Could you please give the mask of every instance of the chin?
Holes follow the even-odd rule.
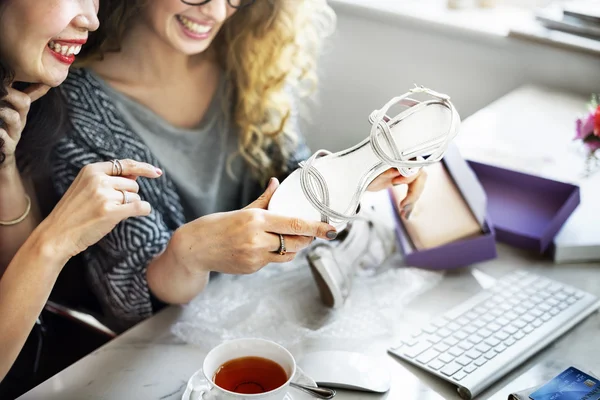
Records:
[[[41,78],[41,83],[51,87],[56,87],[63,83],[66,79],[68,75],[69,69],[66,69],[62,71],[53,71],[45,76],[42,80]]]

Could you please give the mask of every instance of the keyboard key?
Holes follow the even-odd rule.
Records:
[[[527,311],[527,309],[521,306],[518,306],[514,308],[514,312],[520,315],[525,314]]]
[[[517,332],[514,336],[513,334],[513,337],[514,339],[519,340],[526,336],[525,335],[522,331]]]
[[[476,328],[480,329],[486,326],[487,324],[486,322],[481,319],[478,319],[472,322],[472,323]]]
[[[518,299],[524,301],[530,298],[529,297],[527,294],[523,293],[518,293],[517,296]]]
[[[568,308],[569,305],[565,302],[564,302],[562,303],[561,303],[557,306],[559,310],[563,310],[567,308]]]
[[[530,301],[537,305],[538,304],[542,303],[544,299],[541,297],[537,295],[535,295],[530,298]]]
[[[571,287],[564,287],[562,291],[569,295],[571,295],[575,294],[576,291],[577,290]]]
[[[461,317],[456,320],[456,323],[462,326],[463,326],[469,323],[470,321],[470,320],[464,317]]]
[[[499,308],[497,308],[490,311],[491,314],[497,317],[499,317],[503,315],[505,311]]]
[[[502,341],[506,340],[509,336],[509,334],[503,331],[499,331],[501,332],[497,332],[495,335],[496,338],[501,340]]]
[[[551,293],[555,293],[560,291],[562,290],[564,286],[561,284],[557,283],[553,283],[545,289]]]
[[[488,360],[483,357],[482,357],[477,360],[475,360],[474,364],[479,367],[483,365],[487,362],[487,361]]]
[[[490,359],[494,358],[497,354],[496,351],[492,350],[484,354],[484,356],[486,359]]]
[[[540,317],[544,314],[544,313],[545,312],[538,308],[536,308],[530,311],[531,316],[532,315],[539,318]]]
[[[503,331],[511,335],[516,333],[518,330],[518,328],[517,327],[513,325],[510,325],[503,328]]]
[[[403,354],[410,358],[413,358],[419,355],[431,347],[431,343],[429,343],[425,341],[421,342],[420,341],[417,345],[409,347],[405,347],[403,350]]]
[[[507,303],[504,303],[499,306],[503,313],[511,310],[513,307],[512,305]]]
[[[542,278],[543,279],[539,279],[534,285],[534,289],[535,288],[539,290],[546,288],[551,283],[548,279]]]
[[[583,298],[586,295],[582,292],[578,292],[580,291],[576,292],[574,296],[575,296],[575,298],[579,300]]]
[[[503,344],[501,344],[497,346],[493,349],[498,353],[503,352],[507,347]]]
[[[485,314],[480,318],[483,320],[487,323],[489,323],[495,320],[496,318],[495,316],[489,313]]]
[[[456,346],[459,342],[460,341],[453,337],[449,337],[444,340],[444,343],[450,346]]]
[[[431,342],[433,344],[439,343],[442,339],[443,338],[437,335],[432,335],[428,337],[427,336],[427,341]]]
[[[456,357],[454,357],[447,353],[444,353],[439,356],[439,360],[445,363],[448,363],[452,361]]]
[[[492,335],[493,333],[493,332],[485,328],[483,328],[477,333],[484,338],[486,338]]]
[[[520,329],[525,328],[523,327],[527,326],[527,323],[521,319],[517,319],[519,320],[513,321],[512,325],[515,326]]]
[[[467,338],[468,336],[468,334],[464,331],[460,330],[462,331],[455,332],[454,337],[460,340],[463,340]]]
[[[499,325],[504,326],[511,322],[510,321],[503,317],[501,317],[496,320],[496,321]]]
[[[573,296],[567,299],[567,303],[570,305],[575,303],[576,301],[577,303],[577,299]]]
[[[529,301],[524,301],[526,302],[521,303],[521,306],[529,310],[535,307],[535,304],[533,302]]]
[[[462,369],[461,365],[455,362],[452,362],[448,364],[443,368],[442,368],[440,372],[445,375],[450,376],[454,375],[454,374]]]
[[[429,349],[416,358],[417,361],[426,364],[436,358],[441,354],[433,349]]]
[[[477,318],[478,318],[479,315],[471,311],[465,314],[465,317],[469,319],[469,320],[473,320]]]
[[[551,318],[551,316],[547,313],[546,313],[541,317],[542,321],[546,322],[550,320]]]
[[[470,364],[473,360],[465,355],[462,355],[462,356],[456,359],[455,361],[462,366],[466,366]]]
[[[464,355],[472,359],[476,359],[480,357],[482,354],[482,353],[474,349],[473,349],[469,351]]]
[[[525,322],[530,323],[532,322],[537,318],[532,315],[528,313],[524,315],[520,318],[523,319]]]
[[[420,329],[419,329],[415,331],[410,335],[414,338],[415,338],[419,337],[422,333],[423,335],[423,331]]]
[[[536,290],[534,288],[528,287],[524,289],[524,292],[530,296],[535,294],[536,292]]]
[[[458,330],[462,327],[461,326],[454,322],[451,322],[445,327],[453,332]]]
[[[508,300],[508,303],[514,306],[519,305],[522,300],[518,298],[512,298]]]
[[[458,372],[452,376],[453,379],[457,381],[459,381],[466,377],[467,375],[468,374],[463,371],[460,371]]]
[[[501,343],[501,341],[494,337],[493,337],[486,339],[485,343],[493,347],[494,347]]]
[[[402,339],[403,344],[404,344],[411,347],[417,344],[418,342],[419,341],[412,338],[407,338],[403,340]]]
[[[539,309],[545,312],[547,312],[553,307],[545,303],[538,305],[538,307]]]
[[[504,315],[504,317],[511,321],[517,318],[518,318],[519,315],[512,311],[510,311]]]
[[[560,292],[558,293],[556,293],[554,297],[559,300],[562,301],[566,300],[568,297],[568,295],[564,293]]]
[[[543,291],[538,292],[537,295],[544,299],[546,299],[552,296],[553,295],[549,292],[545,290],[541,290]]]
[[[541,319],[538,319],[534,320],[532,324],[534,328],[536,328],[540,327],[543,323]]]
[[[553,316],[554,316],[560,313],[560,310],[557,308],[553,308],[550,310],[550,314]]]
[[[492,323],[488,325],[487,328],[488,329],[494,332],[500,330],[502,328],[499,324],[495,323]]]
[[[443,338],[450,336],[452,333],[453,332],[448,329],[444,328],[442,328],[437,331],[437,334]]]
[[[474,344],[478,344],[485,339],[481,336],[477,334],[472,334],[467,340]]]
[[[434,346],[434,349],[440,352],[445,352],[451,347],[443,343],[439,343]]]
[[[511,338],[509,338],[503,342],[505,344],[503,345],[510,346],[517,342],[516,341],[512,336]]]
[[[481,315],[487,313],[487,308],[480,306],[478,307],[476,307],[473,311]]]
[[[560,302],[560,301],[554,298],[551,298],[547,300],[547,304],[551,305],[552,306],[557,306]]]
[[[463,330],[469,334],[473,334],[473,333],[477,332],[477,328],[471,325],[469,325],[464,327],[463,326]]]
[[[469,374],[476,370],[477,368],[477,366],[473,364],[464,368],[463,371]]]
[[[476,346],[476,350],[481,351],[479,352],[485,353],[492,349],[491,348],[490,346],[484,343],[482,343]]]
[[[531,326],[525,326],[527,327],[523,328],[523,332],[526,334],[530,333],[535,329]]]
[[[458,347],[466,351],[471,349],[472,347],[473,349],[474,344],[466,340],[458,344]]]
[[[437,371],[438,370],[443,367],[446,363],[438,359],[436,359],[428,364],[429,367]]]
[[[448,354],[453,355],[451,356],[457,357],[463,354],[464,352],[464,350],[458,347],[452,347],[448,352]]]

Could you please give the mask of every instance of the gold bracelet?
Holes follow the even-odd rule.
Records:
[[[0,226],[12,226],[17,224],[21,222],[26,219],[30,212],[31,206],[31,200],[29,196],[25,194],[25,197],[27,201],[27,205],[26,209],[22,215],[16,219],[9,221],[1,221],[0,219]]]

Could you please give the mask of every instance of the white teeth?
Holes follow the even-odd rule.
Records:
[[[81,51],[81,45],[75,45],[71,46],[64,44],[66,45],[61,45],[53,41],[49,41],[48,47],[56,52],[61,54],[65,56],[76,55]]]
[[[211,27],[209,26],[198,24],[182,16],[178,16],[179,21],[183,24],[186,28],[195,33],[203,34],[208,33],[211,29]]]

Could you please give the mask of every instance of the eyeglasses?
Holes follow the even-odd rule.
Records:
[[[256,0],[227,0],[228,4],[233,8],[239,9],[252,5],[255,1]],[[198,6],[206,4],[210,2],[212,0],[181,0],[184,4],[192,6]]]

